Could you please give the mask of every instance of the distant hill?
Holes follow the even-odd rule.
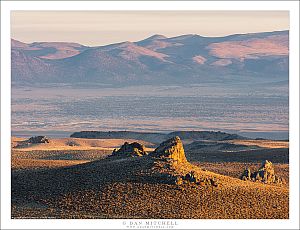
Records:
[[[215,82],[238,82],[242,81],[253,82],[279,82],[288,80],[289,52],[289,31],[272,32],[230,35],[223,37],[205,37],[197,35],[185,35],[169,38],[162,35],[155,35],[139,42],[125,42],[103,46],[89,47],[75,43],[57,42],[36,42],[28,44],[12,39],[11,44],[12,72],[12,84],[77,83],[82,82],[93,84],[130,85],[155,84]]]
[[[69,137],[78,138],[104,139],[132,139],[141,140],[154,143],[159,143],[172,137],[179,136],[183,141],[187,140],[191,141],[200,140],[215,140],[213,141],[222,140],[230,140],[239,139],[243,140],[248,138],[235,134],[231,134],[223,132],[203,131],[180,131],[172,132],[168,134],[160,133],[146,133],[142,132],[120,131],[112,131],[108,132],[100,131],[83,131],[79,132],[75,132]]]
[[[62,59],[73,56],[79,54],[89,48],[89,47],[84,46],[77,43],[61,42],[36,42],[29,44],[25,43],[12,39],[11,40],[11,46],[12,50],[18,50],[29,56],[44,59]]]
[[[183,140],[188,140],[186,139],[193,140],[213,140],[217,141],[224,140],[232,140],[236,139],[243,140],[248,138],[235,134],[231,134],[223,132],[217,131],[219,132],[209,131],[177,131],[169,134],[168,133],[168,138],[170,138],[174,136],[178,136]]]

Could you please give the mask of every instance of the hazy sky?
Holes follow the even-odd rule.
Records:
[[[168,37],[186,34],[198,34],[204,36],[221,36],[238,33],[260,32],[265,31],[285,30],[289,29],[289,15],[288,11],[13,11],[11,14],[11,36],[16,39],[28,43],[36,41],[58,41],[77,42],[86,45],[102,45],[125,41],[136,41],[141,40],[154,34],[161,34]]]

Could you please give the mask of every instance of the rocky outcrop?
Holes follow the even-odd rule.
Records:
[[[245,169],[241,176],[241,179],[244,180],[251,180],[251,171],[248,167],[247,169]]]
[[[272,162],[266,160],[258,170],[252,173],[251,172],[249,168],[245,170],[244,171],[241,177],[242,180],[248,180],[262,182],[268,184],[273,184],[271,183],[280,184],[285,183],[285,182],[282,177],[281,179],[279,176],[275,175],[275,171]]]
[[[183,145],[179,137],[177,136],[172,138],[171,138],[161,143],[150,155],[151,157],[163,159],[170,160],[174,163],[178,163],[176,164],[187,162],[187,160],[185,156]]]
[[[44,143],[48,143],[50,142],[48,138],[45,136],[33,136],[35,137],[31,137],[28,139],[28,143],[35,144]]]
[[[147,175],[143,180],[147,181],[163,183],[174,185],[178,185],[181,189],[183,187],[179,185],[195,186],[198,187],[208,187],[206,186],[218,187],[219,185],[218,181],[212,176],[203,175],[199,172],[199,168],[193,166],[187,161],[184,150],[183,145],[178,135],[163,142],[152,152],[148,154],[147,153],[144,146],[136,142],[131,143],[125,142],[118,151],[115,149],[110,157],[118,157],[122,158],[127,157],[142,157],[139,159],[135,159],[141,161],[143,165],[149,165],[151,170],[147,170]],[[140,179],[140,174],[138,174]]]
[[[112,156],[130,157],[138,157],[142,156],[147,155],[147,151],[146,153],[145,148],[143,145],[136,142],[131,143],[125,142],[121,147],[119,150],[114,149],[113,153],[112,151]]]
[[[202,186],[211,186],[218,187],[219,185],[218,181],[214,178],[205,178],[207,177],[202,178],[193,171],[192,171],[183,176],[179,176],[175,179],[174,183],[178,185],[185,184],[194,184]]]

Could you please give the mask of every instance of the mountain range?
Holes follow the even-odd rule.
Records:
[[[204,37],[199,35],[191,34],[168,38],[162,35],[154,35],[146,39],[135,42],[125,42],[103,46],[89,47],[77,43],[59,42],[36,42],[28,44],[12,39],[11,44],[11,52],[12,84],[32,84],[62,83],[73,84],[81,83],[94,84],[122,85],[165,84],[175,84],[213,82],[278,82],[288,80],[289,66],[289,31],[276,31],[259,33],[238,34],[222,37]]]

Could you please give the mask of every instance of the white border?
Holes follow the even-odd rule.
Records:
[[[299,2],[291,1],[257,1],[253,2],[249,1],[245,2],[241,1],[207,1],[198,2],[192,1],[172,2],[168,1],[156,2],[127,2],[123,1],[117,2],[91,2],[85,1],[79,2],[55,1],[57,2],[21,1],[17,2],[3,1],[1,3],[1,121],[1,227],[5,229],[116,229],[120,229],[125,228],[124,221],[128,222],[130,220],[22,220],[14,220],[10,219],[10,94],[10,11],[13,10],[289,10],[291,19],[290,24],[290,186],[290,220],[176,220],[177,224],[176,229],[198,229],[202,228],[209,229],[241,229],[245,228],[252,229],[298,229],[299,225],[299,114],[299,6]]]

